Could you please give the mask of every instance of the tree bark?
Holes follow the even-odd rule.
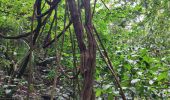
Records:
[[[88,42],[88,46],[87,55],[90,55],[87,58],[86,66],[86,70],[84,74],[85,74],[84,77],[84,85],[82,93],[82,100],[94,100],[95,98],[95,94],[93,90],[94,77],[93,77],[95,69],[96,63],[96,43],[95,38],[93,34],[92,19],[91,9],[90,4],[90,0],[82,0],[83,2],[84,7],[85,11],[85,28],[87,36]]]
[[[79,15],[75,0],[67,0],[68,2],[69,10],[71,15],[71,19],[73,23],[74,28],[80,51],[81,55],[80,62],[81,65],[80,66],[81,73],[83,77],[83,87],[81,93],[81,100],[94,100],[95,98],[94,92],[93,89],[93,83],[94,79],[93,76],[96,64],[96,43],[93,34],[92,22],[91,18],[90,1],[91,0],[83,0],[83,2],[85,10],[85,28],[87,35],[88,44],[87,48],[83,40],[83,36],[84,34],[83,29],[83,25],[81,24],[80,15]]]

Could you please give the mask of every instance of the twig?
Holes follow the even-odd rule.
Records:
[[[94,5],[92,13],[92,18],[93,18],[95,11],[97,0],[95,0],[94,3]]]
[[[97,40],[98,39],[101,46],[104,51],[104,54],[102,55],[104,60],[105,60],[105,62],[108,62],[109,67],[108,65],[110,71],[112,72],[112,76],[113,75],[117,85],[119,87],[120,91],[120,95],[121,95],[123,100],[126,100],[126,98],[124,94],[123,90],[121,86],[117,76],[116,73],[116,72],[113,67],[109,57],[108,56],[107,52],[103,44],[97,31],[95,27],[93,25],[94,29],[94,30],[97,36]],[[106,60],[107,58],[107,61]]]
[[[101,1],[108,10],[110,10],[104,2],[103,0],[101,0]]]
[[[63,31],[61,32],[52,40],[48,43],[43,46],[43,48],[45,48],[49,46],[50,45],[55,42],[56,39],[60,38],[60,35],[61,37],[70,26],[72,23],[72,21],[70,21],[68,25],[67,25],[65,29],[61,30]]]

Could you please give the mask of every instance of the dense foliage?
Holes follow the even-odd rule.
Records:
[[[170,27],[170,0],[97,0],[93,18],[93,23],[96,27],[99,33],[101,39],[107,51],[118,77],[125,95],[127,99],[159,99],[168,100],[170,97]],[[66,31],[64,36],[45,49],[42,48],[44,40],[51,26],[49,25],[53,24],[54,11],[48,20],[43,32],[38,40],[37,46],[33,54],[32,61],[34,68],[34,83],[32,86],[31,90],[33,97],[37,97],[51,94],[54,78],[60,75],[60,69],[56,67],[58,61],[55,60],[43,65],[36,64],[43,61],[47,58],[55,57],[57,53],[61,56],[60,63],[65,71],[68,71],[68,75],[75,75],[78,69],[80,56],[77,42],[73,27]],[[28,75],[26,74],[20,79],[16,78],[12,80],[15,81],[11,83],[12,76],[9,75],[12,65],[14,71],[22,64],[22,60],[29,48],[29,44],[24,39],[10,40],[0,37],[0,97],[26,98],[27,92]],[[34,1],[32,0],[0,0],[0,34],[7,36],[15,36],[29,32],[31,29],[31,17],[33,13]],[[101,56],[99,51],[97,51],[94,87],[96,98],[100,100],[103,98],[105,99],[112,100],[120,97],[119,90],[111,73],[108,67]],[[82,84],[82,77],[80,74],[76,80],[69,79],[66,75],[62,75],[58,81],[55,96],[60,99],[79,99],[80,92]],[[56,27],[52,28],[50,39],[55,38],[56,33],[60,33],[65,27],[65,8],[66,8],[64,0],[61,0],[60,6],[58,8]],[[94,0],[91,0],[91,7],[94,8]],[[50,7],[46,5],[44,7],[45,11]],[[80,17],[84,18],[84,12]]]

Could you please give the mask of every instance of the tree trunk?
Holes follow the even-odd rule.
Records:
[[[83,87],[81,93],[81,100],[93,100],[95,99],[95,95],[93,89],[93,84],[94,80],[93,76],[96,64],[96,43],[93,34],[92,22],[91,18],[90,1],[91,0],[83,0],[83,4],[85,9],[85,28],[87,36],[88,43],[88,47],[86,47],[84,42],[83,39],[84,32],[83,31],[83,25],[81,23],[80,17],[78,11],[75,0],[68,0],[69,10],[71,15],[71,19],[72,19],[75,32],[78,41],[78,45],[80,50],[81,55],[80,62],[81,65],[80,66],[81,73],[83,77]]]
[[[90,5],[90,0],[83,0],[83,4],[85,9],[85,29],[87,34],[88,44],[87,57],[86,66],[86,70],[84,74],[84,85],[82,93],[82,100],[93,100],[95,99],[95,95],[93,89],[94,78],[93,76],[96,64],[96,42],[93,34],[92,19]]]

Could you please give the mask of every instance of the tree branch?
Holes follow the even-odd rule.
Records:
[[[69,28],[72,23],[72,21],[68,22],[70,23],[64,28],[66,29],[62,29],[64,30],[60,33],[52,40],[50,42],[43,45],[43,48],[45,48],[52,44],[54,42],[55,42],[56,39],[60,38],[60,36],[64,34],[67,29]]]
[[[0,38],[9,39],[18,39],[26,37],[30,35],[32,33],[30,32],[16,36],[6,36],[1,33],[0,34]]]
[[[37,16],[37,18],[43,17],[44,16],[51,12],[52,12],[53,8],[54,10],[55,8],[61,0],[55,0],[52,2],[49,3],[53,5],[45,12],[40,15]]]

